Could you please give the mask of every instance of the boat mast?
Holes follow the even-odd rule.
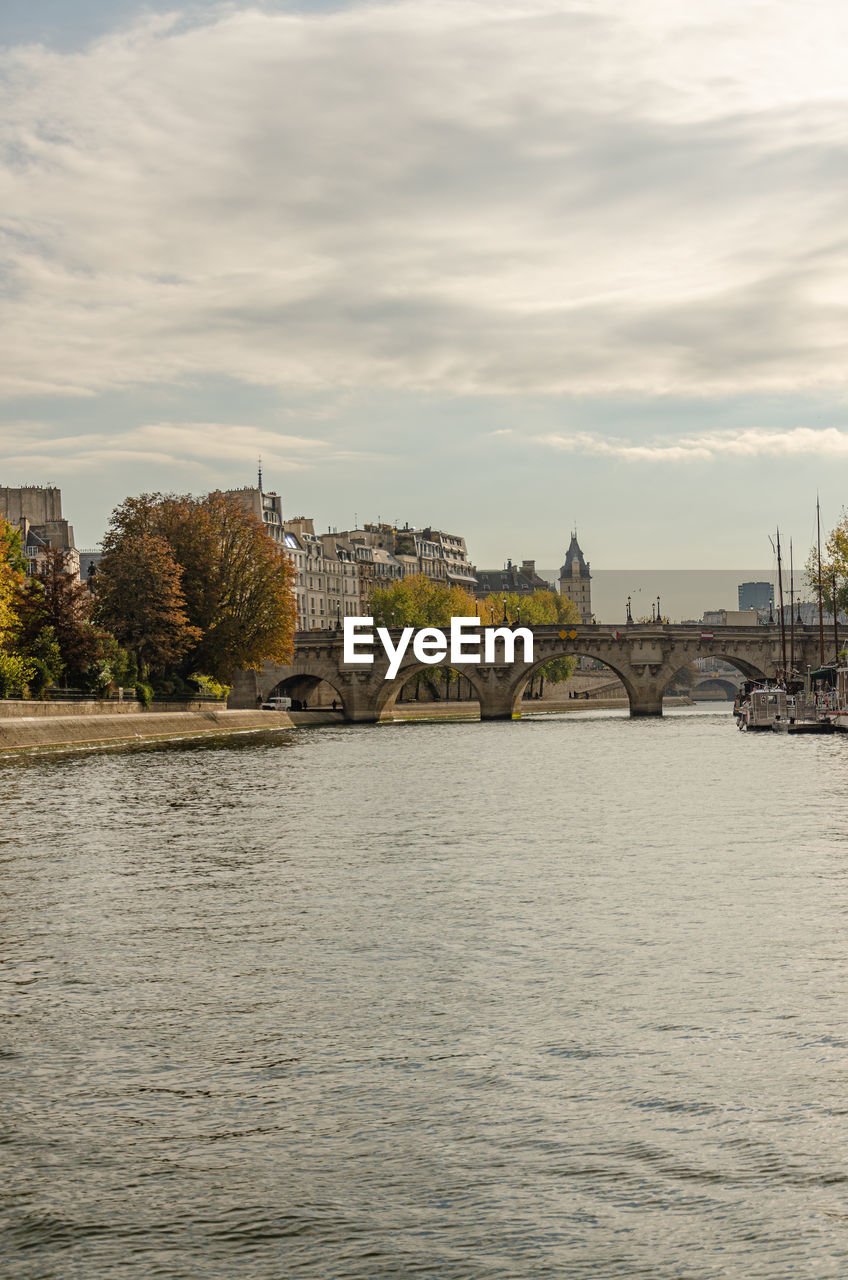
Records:
[[[837,585],[836,572],[834,571],[832,577],[833,621],[834,634],[835,654],[834,662],[837,666],[839,662],[839,648],[838,625],[837,614],[836,591]]]
[[[787,671],[786,654],[786,640],[784,606],[782,579],[781,556],[779,528],[777,530],[777,556],[779,589],[780,611],[780,625],[781,643],[783,676],[785,680]]]
[[[795,668],[795,621],[794,598],[794,571],[793,548],[792,540],[790,537],[790,669],[794,674]]]
[[[820,665],[824,666],[824,633],[823,622],[822,589],[821,550],[820,515],[820,506],[818,494],[817,495],[817,549],[818,571],[818,601],[819,623],[820,657]]]

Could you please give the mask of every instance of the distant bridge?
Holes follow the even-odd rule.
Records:
[[[601,661],[618,675],[628,695],[631,716],[661,716],[663,695],[677,671],[699,658],[716,658],[731,663],[747,678],[774,677],[782,667],[780,635],[778,626],[719,626],[709,629],[700,626],[647,623],[614,625],[534,626],[534,662],[504,662],[502,642],[498,642],[494,663],[454,664],[476,691],[482,720],[511,719],[520,715],[522,696],[529,680],[544,664],[558,657],[584,656]],[[373,722],[390,713],[403,686],[419,673],[431,670],[408,650],[394,680],[384,679],[389,663],[378,641],[373,645],[374,665],[342,663],[342,631],[333,630],[297,634],[294,661],[290,666],[264,665],[259,672],[238,672],[229,706],[253,707],[277,691],[304,700],[324,680],[336,691],[346,721]],[[819,665],[818,628],[795,627],[796,668]],[[400,628],[390,631],[395,643],[402,632]],[[524,654],[521,641],[516,646],[516,659]],[[829,636],[828,653],[834,642]]]
[[[718,700],[722,699],[731,700],[735,697],[745,678],[742,672],[738,670],[731,671],[725,670],[715,672],[699,672],[699,677],[691,689],[691,696],[696,700]]]

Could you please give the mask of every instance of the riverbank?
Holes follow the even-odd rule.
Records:
[[[220,706],[186,709],[180,704],[161,704],[143,711],[137,703],[100,703],[18,702],[0,701],[0,753],[37,750],[131,744],[139,742],[344,724],[343,712],[324,708],[308,711],[229,710]],[[480,713],[476,702],[398,703],[383,723],[429,720],[477,720]],[[584,701],[566,700],[560,702],[529,700],[522,705],[522,715],[544,715],[607,709],[627,709],[627,698],[594,699]],[[666,698],[664,706],[688,705],[688,698]]]
[[[147,741],[188,738],[235,733],[256,732],[294,727],[286,712],[228,710],[224,708],[195,710],[120,711],[106,703],[101,711],[81,710],[82,703],[69,711],[67,704],[29,704],[32,714],[0,714],[0,753],[107,745],[121,745]]]

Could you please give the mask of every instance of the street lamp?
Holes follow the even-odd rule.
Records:
[[[506,626],[508,620],[506,607],[507,601],[505,594],[502,599],[503,611],[503,622]]]
[[[633,622],[631,607],[631,597],[632,596],[628,595],[626,603],[626,624],[632,624]]]
[[[658,595],[657,600],[657,606],[656,604],[657,612],[657,622],[659,623],[662,621],[660,605],[660,598]]]

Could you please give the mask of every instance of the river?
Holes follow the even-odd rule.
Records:
[[[738,734],[725,704],[639,721],[601,711],[494,723],[324,727],[220,741],[0,761],[2,896],[0,1271],[5,1280],[226,1280],[571,1277],[705,1280],[709,1277],[814,1278],[848,1276],[848,824],[846,818],[848,739]]]

